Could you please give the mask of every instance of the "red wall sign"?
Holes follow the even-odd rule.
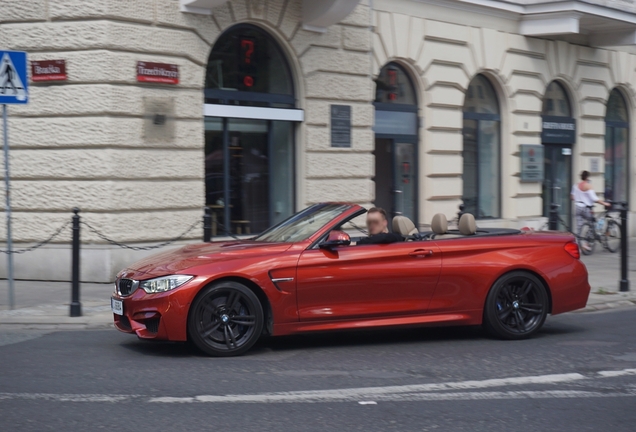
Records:
[[[41,61],[31,61],[31,71],[32,73],[31,78],[33,82],[48,81],[63,81],[67,80],[67,77],[65,60],[43,60]]]
[[[137,61],[137,82],[144,82],[159,83],[170,84],[179,84],[179,76],[178,65],[172,64]]]

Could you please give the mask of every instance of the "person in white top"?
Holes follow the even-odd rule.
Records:
[[[595,192],[592,188],[589,178],[590,173],[584,169],[581,174],[581,181],[573,186],[571,192],[571,199],[575,202],[576,210],[577,234],[579,234],[584,221],[590,218],[591,214],[591,209],[587,206],[593,206],[596,202],[607,207],[611,206],[610,203],[600,200]],[[589,246],[585,244],[581,244],[581,247],[585,248],[589,248]]]

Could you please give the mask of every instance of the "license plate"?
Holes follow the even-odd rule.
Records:
[[[123,315],[123,301],[112,298],[111,299],[111,308],[113,313],[119,315]]]

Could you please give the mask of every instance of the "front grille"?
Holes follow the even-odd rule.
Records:
[[[118,282],[118,291],[120,295],[125,296],[131,295],[137,287],[138,283],[138,282],[131,279],[120,279]]]
[[[132,329],[131,324],[129,320],[126,316],[120,316],[119,318],[119,322],[120,326],[128,330],[130,330]]]
[[[160,318],[152,318],[154,319],[149,319],[145,321],[145,325],[147,330],[152,333],[158,333]]]

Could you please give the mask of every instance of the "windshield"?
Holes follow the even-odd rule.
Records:
[[[352,206],[345,204],[316,204],[292,216],[274,227],[270,228],[254,239],[255,241],[272,242],[297,242],[306,240],[328,223],[347,210]]]

